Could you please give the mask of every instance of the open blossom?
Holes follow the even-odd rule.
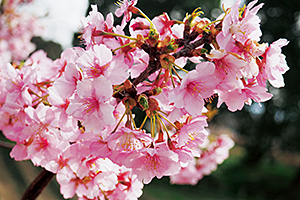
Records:
[[[140,34],[145,37],[147,37],[150,31],[150,23],[147,19],[139,17],[135,18],[130,21],[129,30],[131,36],[133,37],[137,37],[138,34]]]
[[[123,166],[120,168],[120,172],[118,175],[118,182],[120,182],[116,185],[116,189],[113,190],[111,194],[109,194],[109,198],[114,199],[134,200],[141,196],[142,194],[143,183],[142,182],[138,180],[137,175],[131,173],[133,171]]]
[[[247,64],[243,70],[242,73],[245,78],[247,78],[251,79],[258,76],[260,72],[259,71],[259,66],[256,58],[263,55],[267,49],[268,48],[268,44],[264,43],[260,44],[256,41],[252,40],[247,40],[245,44],[243,45],[240,43],[237,45],[234,52],[244,56],[244,58],[247,62]]]
[[[101,76],[92,81],[88,80],[78,81],[77,86],[77,91],[75,95],[74,99],[71,100],[66,112],[76,118],[83,121],[84,124],[88,130],[92,130],[96,132],[102,131],[105,125],[112,125],[115,121],[113,114],[114,107],[108,102],[112,95],[112,86],[110,82],[105,77]]]
[[[52,87],[49,88],[49,92],[50,96],[49,100],[56,104],[57,99],[62,99],[64,101],[72,96],[75,90],[77,85],[77,81],[81,81],[83,78],[82,72],[79,69],[74,63],[70,63],[66,64],[64,72],[65,72],[64,75],[55,80],[55,81],[52,86]],[[55,96],[59,96],[58,98],[57,97]]]
[[[124,58],[121,56],[113,56],[111,51],[104,45],[100,44],[101,45],[96,45],[91,49],[90,49],[85,52],[78,58],[76,62],[81,69],[83,70],[84,74],[87,78],[96,78],[100,76],[105,76],[113,85],[122,83],[127,79],[129,75],[127,71],[128,67],[124,62]]]
[[[18,137],[14,139],[18,144],[13,148],[17,148],[11,152],[11,156],[18,160],[27,159],[31,159],[35,165],[40,165],[58,157],[59,153],[65,148],[68,147],[69,143],[63,140],[59,140],[58,136],[59,134],[59,130],[55,128],[57,125],[57,121],[55,117],[55,114],[52,108],[40,104],[36,109],[29,107],[24,110],[27,115],[26,122],[24,122],[28,125],[22,128],[22,130],[20,126],[18,131],[21,137]],[[15,150],[20,148],[24,149],[19,152]],[[28,156],[24,155],[28,154]]]
[[[29,90],[32,86],[36,78],[36,65],[32,66],[26,66],[24,67],[20,70],[14,68],[11,64],[7,64],[6,72],[9,77],[9,78],[6,82],[6,89],[8,93],[6,97],[6,102],[4,106],[8,112],[18,112],[18,110],[16,110],[9,105],[12,103],[16,103],[21,106],[26,105],[32,105],[32,103],[33,97],[30,95]]]
[[[190,162],[189,162],[187,166],[181,169],[179,173],[170,176],[170,183],[174,184],[178,184],[183,185],[183,184],[196,185],[201,177],[202,179],[201,174],[199,174],[195,166],[196,164],[196,160],[194,159]]]
[[[47,57],[47,53],[42,50],[40,50],[35,52],[27,59],[26,60],[24,64],[25,66],[29,66],[36,65],[36,82],[51,81],[58,77],[60,68],[59,66],[55,66],[53,62],[50,58]]]
[[[189,122],[184,123],[179,132],[177,138],[178,136],[178,145],[181,146],[185,145],[186,143],[189,144],[190,147],[192,143],[195,143],[194,146],[197,146],[202,143],[207,136],[207,132],[204,131],[204,128],[208,125],[206,121],[206,116],[197,116],[197,117],[190,119],[192,120],[186,120]]]
[[[87,45],[86,49],[90,49],[93,45],[96,45],[103,44],[106,37],[101,36],[98,34],[102,31],[108,32],[112,32],[113,28],[113,25],[114,21],[112,13],[109,13],[106,18],[106,20],[105,21],[103,16],[100,12],[99,13],[96,5],[91,5],[92,10],[87,17],[82,19],[81,23],[83,27],[83,31],[82,38],[83,38],[86,45]]]
[[[221,85],[227,87],[227,89],[235,88],[239,86],[240,85],[240,81],[239,80],[242,76],[242,71],[246,65],[246,60],[237,54],[229,52],[227,52],[224,50],[211,50],[210,54],[208,56],[215,64],[215,69],[216,75],[219,79],[221,81]]]
[[[210,174],[212,171],[216,170],[218,164],[221,164],[224,160],[228,158],[229,154],[229,150],[234,146],[233,140],[227,135],[224,134],[217,137],[215,141],[210,142],[206,142],[200,146],[201,150],[200,157],[197,158],[190,161],[186,167],[182,167],[179,173],[170,176],[170,182],[173,184],[187,184],[194,185],[206,175]]]
[[[180,163],[178,161],[178,155],[172,151],[161,148],[145,148],[140,150],[132,152],[124,158],[123,164],[127,167],[132,168],[133,173],[137,175],[139,180],[142,180],[144,184],[150,183],[152,179],[156,176],[157,178],[161,178],[162,176],[166,176],[177,173],[181,167]]]
[[[132,78],[134,78],[138,77],[138,75],[147,68],[147,64],[149,61],[149,55],[144,52],[145,51],[139,50],[137,50],[133,52],[133,65],[132,65],[129,70],[131,79]]]
[[[225,16],[223,20],[222,27],[222,31],[220,34],[221,37],[218,38],[218,42],[222,43],[222,40],[225,41],[231,40],[227,38],[233,37],[236,41],[243,43],[241,44],[243,44],[249,39],[259,41],[259,39],[261,35],[261,31],[259,27],[260,20],[258,16],[256,15],[258,11],[263,5],[264,4],[260,4],[257,6],[253,7],[257,2],[257,0],[253,1],[246,6],[243,14],[240,18],[240,14],[239,7],[240,2],[239,0],[235,2],[235,3]]]
[[[158,32],[159,32],[160,36],[164,38],[166,36],[172,34],[171,26],[175,24],[177,22],[174,20],[170,20],[170,19],[167,13],[163,13],[163,14],[156,17],[152,20]]]
[[[254,81],[249,81],[249,83],[248,84],[244,84],[244,86],[242,89],[238,89],[230,91],[225,93],[226,92],[219,91],[218,108],[224,101],[228,107],[229,110],[233,112],[237,110],[241,110],[244,107],[245,103],[249,105],[251,105],[252,101],[253,100],[258,103],[267,101],[268,100],[273,96],[272,94],[268,93],[266,88],[259,85]]]
[[[262,56],[264,57],[262,60],[260,66],[261,73],[258,77],[259,84],[263,86],[265,86],[265,81],[268,80],[272,86],[279,88],[284,86],[284,80],[282,74],[283,74],[290,69],[289,68],[286,62],[285,57],[286,56],[281,53],[281,48],[289,43],[286,39],[280,39],[272,43],[266,51],[265,55]]]
[[[122,17],[120,16],[125,15],[123,16],[122,25],[120,26],[125,27],[126,23],[131,19],[132,15],[132,11],[133,7],[137,4],[138,0],[126,0],[122,1],[122,3],[119,3],[119,7],[120,6],[115,12],[115,15],[118,17]]]
[[[218,81],[214,74],[215,70],[214,64],[209,62],[204,62],[197,65],[195,70],[191,71],[184,77],[180,86],[175,88],[171,93],[170,97],[174,102],[174,106],[178,108],[183,108],[193,116],[196,116],[201,114],[204,104],[204,99],[210,97],[213,93],[213,91],[218,83]]]
[[[108,142],[108,147],[113,150],[128,151],[136,150],[141,149],[145,146],[147,146],[152,142],[152,138],[144,132],[130,129],[125,127],[123,127],[117,131],[106,138],[107,144]]]
[[[218,164],[221,164],[224,160],[228,158],[229,154],[229,150],[234,146],[234,143],[232,139],[227,135],[223,134],[224,135],[221,135],[214,141],[207,146],[205,151],[201,154],[201,156],[197,161],[196,166],[198,173],[205,175],[207,175],[216,170]]]
[[[57,180],[61,185],[60,189],[65,198],[72,198],[76,193],[79,198],[85,196],[91,199],[101,195],[101,191],[107,191],[115,189],[118,182],[117,175],[119,167],[107,159],[86,158],[81,164],[75,168],[65,167],[57,172]],[[84,170],[85,174],[82,174],[81,170]],[[82,176],[77,176],[78,172]]]

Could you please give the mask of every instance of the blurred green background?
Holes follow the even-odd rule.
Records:
[[[204,177],[196,186],[188,186],[170,185],[168,177],[158,180],[153,180],[151,184],[145,186],[143,195],[140,199],[144,200],[177,199],[191,200],[198,199],[208,200],[213,199],[262,199],[277,199],[281,200],[300,199],[300,77],[300,0],[281,1],[277,0],[258,1],[265,4],[259,14],[261,21],[261,27],[263,34],[261,42],[271,43],[280,38],[287,38],[290,42],[288,46],[283,48],[290,70],[284,75],[286,86],[279,89],[269,88],[270,92],[274,95],[273,100],[263,103],[261,107],[254,103],[251,107],[247,106],[242,110],[234,113],[227,111],[224,105],[220,108],[219,114],[209,123],[213,134],[229,133],[237,144],[231,151],[231,155],[212,175]],[[26,188],[40,170],[32,165],[30,161],[16,162],[10,158],[8,149],[0,148],[0,200],[19,199]],[[200,6],[208,18],[213,19],[221,13],[220,0],[192,0],[188,1],[176,0],[140,0],[137,5],[151,18],[164,12],[168,12],[171,18],[182,19],[186,12],[190,13],[196,8]],[[52,42],[46,42],[39,38],[33,38],[38,48],[47,51],[49,56],[54,59],[59,57],[61,50],[60,46]],[[60,194],[58,185],[54,179],[38,199],[63,199]],[[89,0],[90,4],[97,4],[100,11],[105,14],[115,10],[114,1],[108,0]],[[75,33],[73,45],[79,45],[77,37],[79,33]],[[0,140],[5,140],[4,136],[0,135]]]

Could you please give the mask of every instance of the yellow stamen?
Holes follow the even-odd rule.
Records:
[[[177,130],[178,130],[178,128],[164,116],[159,113],[157,113],[158,115],[164,119]]]
[[[174,89],[176,87],[175,84],[172,72],[172,68],[170,67],[169,69],[172,83]]]
[[[101,33],[104,35],[109,35],[113,36],[120,37],[132,40],[139,41],[135,38],[133,38],[129,36],[119,34],[115,33],[106,32],[102,31]]]
[[[126,113],[126,111],[125,111],[118,123],[114,129],[111,133],[111,134],[115,132],[119,126],[124,117]]]
[[[134,120],[132,114],[131,110],[129,110],[130,116],[130,118],[132,122],[135,129],[136,131],[137,128]]]
[[[140,131],[142,129],[148,117],[147,115],[146,115],[139,129]]]
[[[135,44],[137,42],[130,42],[132,43],[128,43],[113,50],[112,49],[112,53],[113,53],[118,50],[131,45]]]
[[[172,63],[174,66],[183,71],[187,73],[189,72],[186,70],[174,63]]]
[[[155,123],[156,119],[155,121],[155,115],[153,115],[153,122],[152,127],[153,125],[153,131],[151,135],[153,139],[155,136],[155,128],[156,126],[155,125],[156,121]]]
[[[203,30],[209,26],[217,22],[219,22],[223,20],[224,19],[218,19],[220,20],[216,20],[209,23],[202,28]]]
[[[170,137],[170,136],[167,128],[163,122],[158,115],[158,114],[157,112],[156,116],[158,119],[160,126],[162,125],[164,128],[168,136],[169,139]]]
[[[172,66],[172,68],[174,72],[181,82],[182,79],[178,73],[177,73],[176,69]]]

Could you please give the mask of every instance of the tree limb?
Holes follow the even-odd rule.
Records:
[[[21,199],[22,200],[35,200],[38,196],[45,188],[50,182],[53,178],[55,174],[44,169],[41,170],[41,171],[35,179],[29,186],[26,190]]]

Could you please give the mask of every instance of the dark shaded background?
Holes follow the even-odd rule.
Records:
[[[241,111],[233,113],[227,111],[224,105],[220,108],[219,114],[209,123],[213,134],[230,133],[236,141],[236,146],[231,152],[231,157],[210,176],[205,177],[195,186],[173,186],[168,184],[167,176],[161,180],[155,180],[149,185],[145,186],[144,193],[141,199],[145,200],[164,199],[294,199],[300,199],[300,90],[300,48],[300,0],[294,0],[279,1],[275,0],[265,0],[258,3],[264,2],[265,4],[259,14],[262,20],[261,27],[263,34],[261,41],[271,43],[280,38],[287,38],[290,42],[288,46],[283,48],[283,52],[286,56],[290,70],[284,75],[286,86],[280,89],[268,88],[275,96],[260,107],[256,103],[252,107],[247,106]],[[9,150],[0,149],[0,200],[13,199],[18,199],[39,169],[33,167],[30,162],[15,162],[9,158]],[[190,13],[196,8],[200,6],[209,19],[215,18],[221,13],[218,0],[192,0],[188,1],[176,0],[140,0],[137,5],[151,18],[164,12],[170,13],[171,18],[182,19],[186,12]],[[58,58],[62,48],[56,44],[42,41],[39,37],[32,40],[37,43],[37,47],[46,50],[52,59]],[[56,181],[53,181],[39,199],[61,199]],[[116,9],[111,0],[90,0],[90,4],[98,4],[98,10],[105,14]],[[74,45],[79,45],[78,40],[74,39]],[[79,33],[75,33],[75,39]]]

